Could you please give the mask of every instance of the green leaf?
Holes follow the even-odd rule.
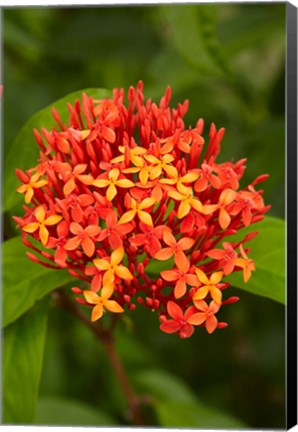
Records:
[[[42,367],[44,347],[45,343],[47,316],[47,301],[42,301],[18,320],[5,329],[4,333],[3,384],[3,419],[4,423],[31,423],[34,418],[37,400]]]
[[[75,280],[65,269],[59,270],[49,269],[31,261],[26,255],[26,250],[28,250],[23,244],[20,237],[15,238],[5,241],[3,245],[3,317],[2,322],[4,327],[18,318],[31,307],[38,300],[56,288],[63,285],[68,282]]]
[[[140,373],[136,374],[135,379],[137,384],[143,392],[148,392],[153,399],[153,403],[157,413],[161,426],[165,427],[204,428],[238,428],[245,427],[244,422],[220,410],[208,406],[201,402],[185,384],[176,377],[161,370],[148,370]]]
[[[78,99],[80,99],[83,92],[98,99],[104,98],[111,95],[108,91],[103,89],[94,89],[90,88],[74,92],[54,102],[49,106],[39,111],[29,119],[21,129],[14,140],[6,156],[4,166],[4,203],[3,207],[5,212],[10,209],[23,199],[22,195],[16,192],[16,189],[20,183],[15,174],[15,168],[28,169],[33,167],[37,164],[39,157],[39,147],[35,141],[33,133],[33,129],[43,127],[51,129],[55,124],[51,111],[53,106],[58,110],[63,123],[68,122],[69,114],[67,107],[67,103],[73,103]]]
[[[89,406],[79,401],[58,397],[53,397],[45,396],[40,398],[37,408],[37,413],[34,424],[43,425],[76,426],[98,426],[115,425],[116,421],[112,419],[109,415],[99,410]]]
[[[210,11],[210,6],[198,5],[167,5],[161,7],[161,16],[164,21],[170,41],[183,59],[193,68],[199,71],[218,76],[226,75],[224,63],[220,53],[220,47],[216,39],[214,16],[214,11]]]
[[[242,239],[247,233],[251,232],[255,229],[259,231],[259,235],[246,244],[251,250],[248,256],[254,260],[256,268],[248,282],[244,284],[242,272],[235,273],[226,278],[233,286],[258,295],[264,296],[281,303],[285,303],[285,221],[276,217],[265,216],[264,221],[244,229],[240,231],[237,235],[231,236],[229,241],[236,242]]]

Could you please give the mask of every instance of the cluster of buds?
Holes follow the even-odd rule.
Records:
[[[229,286],[224,277],[236,271],[242,271],[246,283],[255,269],[253,260],[246,255],[250,251],[243,245],[258,233],[253,231],[237,243],[228,241],[228,237],[251,224],[262,220],[269,207],[264,205],[261,190],[255,190],[255,186],[266,179],[268,175],[262,175],[244,189],[240,189],[239,182],[244,173],[246,161],[216,163],[224,131],[211,124],[207,146],[203,137],[204,122],[200,118],[194,128],[185,129],[183,118],[188,109],[188,100],[173,109],[169,107],[171,92],[169,86],[158,104],[144,98],[142,81],[129,89],[126,103],[123,89],[114,89],[112,98],[97,100],[84,94],[73,106],[69,104],[69,124],[63,124],[57,111],[53,108],[53,116],[57,124],[51,131],[42,128],[41,133],[34,129],[35,138],[41,150],[38,165],[26,171],[15,170],[22,184],[17,190],[25,196],[25,217],[14,217],[22,232],[23,242],[33,251],[27,253],[30,259],[51,268],[67,268],[70,274],[84,281],[85,288],[72,287],[78,302],[92,308],[91,321],[97,321],[106,311],[117,313],[135,309],[138,303],[158,312],[161,330],[167,333],[177,333],[181,338],[193,335],[195,326],[205,327],[208,333],[228,325],[215,317],[222,305],[236,302],[238,297],[222,298],[223,291]],[[162,262],[162,271],[154,271],[154,265],[159,268]]]

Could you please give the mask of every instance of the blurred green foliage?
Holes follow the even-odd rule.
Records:
[[[18,8],[4,10],[4,156],[9,155],[11,144],[25,121],[34,113],[67,94],[82,88],[99,88],[128,87],[141,79],[145,82],[145,96],[158,100],[169,83],[173,88],[173,104],[188,98],[191,102],[185,123],[194,125],[199,116],[205,119],[206,128],[214,121],[218,127],[227,127],[219,160],[249,158],[244,181],[250,181],[263,172],[271,175],[264,185],[266,202],[272,204],[271,215],[284,217],[285,101],[285,4],[226,4],[143,6],[80,8]],[[284,307],[271,300],[240,291],[240,303],[223,308],[221,319],[229,322],[229,327],[210,336],[204,332],[198,332],[187,341],[159,332],[157,315],[140,307],[122,320],[116,334],[117,347],[130,377],[139,391],[153,397],[153,404],[146,414],[148,425],[198,427],[232,427],[281,428],[285,427],[284,372]],[[49,424],[49,411],[59,424],[69,424],[75,417],[75,424],[121,425],[130,424],[125,415],[126,405],[103,349],[83,325],[51,303],[36,424]],[[5,238],[17,235],[10,217],[21,210],[17,206],[8,212],[5,221]],[[9,340],[17,324],[25,334],[26,328],[19,319],[5,330]],[[231,295],[239,295],[239,290],[231,289]],[[25,321],[32,310],[20,319]],[[36,375],[31,382],[35,385],[38,380]],[[25,422],[16,416],[14,422]],[[7,388],[12,389],[15,383],[10,383]],[[21,349],[16,342],[15,349]]]

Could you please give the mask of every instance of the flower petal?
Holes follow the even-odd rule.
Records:
[[[103,307],[104,306],[100,303],[93,308],[91,316],[91,321],[94,322],[101,318],[103,314],[104,310]]]
[[[94,259],[93,262],[96,267],[100,270],[110,270],[111,266],[111,265],[107,260],[103,259]]]
[[[68,242],[64,245],[64,249],[67,250],[73,250],[77,249],[80,245],[81,243],[81,239],[77,236],[76,236],[71,239],[67,241]]]
[[[107,201],[112,201],[117,194],[117,190],[114,184],[112,183],[111,183],[108,188],[106,192],[106,198],[109,200]]]
[[[135,184],[131,181],[127,179],[120,179],[115,182],[116,185],[122,188],[130,188],[135,186]]]
[[[177,215],[179,219],[181,219],[187,215],[190,212],[191,208],[190,204],[188,202],[184,201],[182,201],[179,206],[178,210],[178,214]]]
[[[206,321],[206,329],[209,334],[213,333],[214,331],[217,327],[217,320],[215,316],[213,315],[212,315],[208,317]]]
[[[123,214],[119,220],[118,225],[123,224],[129,222],[133,220],[136,214],[136,210],[129,210],[129,211]]]
[[[45,215],[45,211],[43,207],[44,206],[40,206],[36,208],[35,212],[35,216],[38,222],[42,223],[44,221]]]
[[[185,237],[186,238],[182,238],[178,241],[178,245],[183,251],[191,248],[195,242],[195,240],[191,238]]]
[[[151,226],[153,226],[153,223],[152,218],[150,214],[144,211],[140,210],[138,212],[139,219],[145,224]]]
[[[86,237],[82,240],[81,245],[83,250],[88,257],[94,256],[93,255],[95,251],[95,245],[93,241],[88,237]]]
[[[84,296],[86,301],[91,304],[97,304],[99,299],[99,297],[95,292],[87,290],[84,290],[83,293]]]
[[[92,185],[100,188],[106,187],[111,183],[110,180],[106,179],[95,179],[94,181],[93,179]]]
[[[44,224],[47,225],[54,225],[61,221],[62,220],[62,216],[58,215],[53,215],[49,216],[46,220],[45,218]]]
[[[32,223],[30,223],[25,226],[22,228],[25,232],[32,233],[34,232],[39,228],[40,224],[36,222]]]
[[[218,271],[220,272],[213,273],[210,278],[210,282],[215,285],[219,283],[221,280],[223,276],[223,272],[222,271]]]
[[[44,226],[46,225],[41,224],[40,226],[39,233],[40,239],[43,245],[46,246],[47,242],[48,241],[49,233],[46,227]]]
[[[231,218],[227,211],[223,208],[221,208],[219,214],[219,224],[222,229],[226,229],[229,225],[231,221]]]
[[[208,286],[204,286],[200,288],[199,288],[196,292],[193,297],[194,300],[199,300],[203,299],[208,295],[209,291],[209,287]]]
[[[160,274],[163,279],[167,281],[176,281],[180,276],[178,272],[177,271],[169,270],[164,270],[166,271],[162,271]]]
[[[210,283],[208,277],[206,275],[201,269],[197,268],[195,270],[196,275],[198,276],[199,280],[202,284],[208,285]]]
[[[181,328],[181,324],[179,322],[172,320],[167,320],[160,325],[160,330],[161,330],[166,333],[171,334],[175,333]]]
[[[174,295],[176,299],[181,298],[186,292],[186,285],[185,278],[182,278],[177,281],[177,282],[174,289]]]
[[[155,260],[156,259],[161,260],[167,260],[173,256],[173,252],[172,248],[165,248],[160,250],[154,255]]]
[[[124,249],[125,248],[121,247],[116,250],[112,252],[111,257],[111,266],[117,266],[122,260],[124,256]]]
[[[206,313],[202,312],[199,312],[194,314],[188,318],[187,322],[193,325],[200,325],[206,321]]]
[[[220,289],[214,286],[211,286],[210,289],[210,293],[213,300],[219,305],[221,304],[222,300],[222,293]]]
[[[112,300],[106,300],[104,303],[104,307],[111,312],[116,313],[120,313],[124,312],[124,311],[123,307],[119,305],[116,301]]]
[[[126,267],[122,266],[117,266],[115,269],[115,274],[121,278],[122,279],[127,280],[131,280],[133,279],[133,275],[131,273]]]
[[[173,301],[168,301],[167,304],[167,311],[168,313],[173,319],[178,320],[182,320],[183,318],[183,314],[182,310],[178,304]]]

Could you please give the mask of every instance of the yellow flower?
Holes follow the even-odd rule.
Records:
[[[35,211],[35,215],[37,222],[30,223],[23,227],[24,232],[33,233],[38,229],[39,229],[39,233],[40,239],[43,245],[46,246],[48,240],[49,234],[48,229],[47,231],[46,225],[50,226],[55,225],[62,220],[62,216],[56,215],[52,215],[45,219],[45,211],[43,207],[44,206],[38,206]]]
[[[153,227],[153,223],[152,218],[150,214],[144,211],[146,209],[154,205],[156,201],[156,199],[152,197],[150,198],[146,198],[142,201],[139,203],[134,199],[130,197],[130,210],[123,214],[119,220],[119,224],[126,223],[131,221],[134,219],[135,215],[138,215],[139,219],[145,224]]]
[[[115,275],[122,279],[129,280],[133,279],[133,276],[129,270],[123,265],[119,265],[122,260],[124,256],[124,249],[125,248],[121,247],[113,251],[109,260],[103,259],[94,259],[93,262],[97,268],[102,271],[106,271],[105,275],[108,275],[105,277],[111,276],[111,280],[113,283]]]
[[[108,174],[108,179],[102,178],[97,179],[92,182],[92,185],[101,188],[109,186],[106,192],[106,198],[110,201],[112,201],[114,197],[115,197],[117,193],[117,189],[116,186],[120,187],[121,188],[130,188],[134,186],[133,182],[125,178],[119,179],[120,173],[119,169],[117,168],[113,168]]]
[[[48,184],[48,181],[44,180],[39,180],[41,174],[42,173],[38,172],[34,174],[33,174],[28,183],[24,184],[17,188],[18,193],[25,193],[25,203],[28,204],[30,203],[34,194],[34,189],[36,188],[40,188]]]
[[[221,280],[224,272],[217,272],[212,274],[209,279],[204,272],[200,269],[195,269],[195,272],[199,280],[203,285],[198,289],[193,297],[194,302],[197,300],[201,300],[205,298],[209,293],[214,301],[220,306],[222,299],[222,293],[220,289],[216,286]]]
[[[92,311],[91,320],[93,322],[101,318],[106,309],[111,312],[118,313],[124,312],[124,309],[114,300],[109,300],[114,291],[114,286],[109,277],[105,280],[104,276],[103,286],[100,296],[94,292],[88,290],[82,291],[86,301],[90,304],[95,305]]]

